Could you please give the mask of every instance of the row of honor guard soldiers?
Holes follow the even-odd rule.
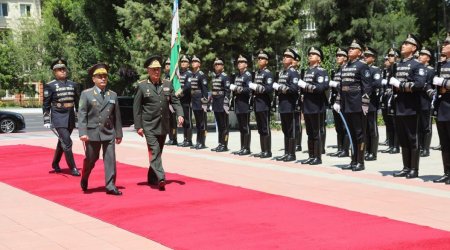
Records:
[[[403,43],[400,51],[393,48],[389,49],[384,59],[384,70],[373,65],[379,55],[375,49],[364,46],[355,39],[347,49],[338,49],[336,53],[337,68],[329,77],[325,69],[319,67],[324,54],[318,47],[311,47],[308,51],[308,69],[298,70],[299,55],[294,49],[287,49],[283,55],[283,69],[276,77],[267,69],[269,54],[262,50],[257,54],[258,70],[252,75],[247,68],[248,59],[240,55],[237,60],[238,73],[232,79],[223,72],[223,61],[217,58],[214,62],[211,97],[208,97],[207,77],[200,69],[200,60],[197,56],[192,57],[193,71],[189,70],[189,58],[183,55],[181,62],[180,79],[183,91],[181,98],[185,112],[184,140],[179,146],[191,146],[197,149],[205,148],[206,124],[206,114],[208,102],[212,99],[212,107],[218,126],[219,145],[211,150],[221,152],[228,150],[228,113],[231,108],[237,114],[241,149],[232,153],[239,155],[249,155],[251,136],[249,125],[250,111],[254,110],[260,140],[261,152],[253,156],[264,158],[272,157],[271,147],[270,114],[274,107],[278,107],[284,138],[284,154],[274,158],[280,161],[296,161],[295,151],[301,150],[301,132],[300,117],[304,116],[309,157],[301,163],[314,165],[321,164],[325,141],[325,116],[327,108],[332,108],[337,136],[338,151],[328,155],[347,158],[351,154],[351,163],[342,169],[357,171],[365,169],[364,160],[371,161],[377,158],[379,136],[377,122],[377,114],[380,109],[385,123],[388,148],[380,152],[395,154],[402,151],[403,169],[395,173],[396,177],[414,178],[418,176],[419,160],[420,156],[428,156],[431,139],[431,117],[434,109],[436,114],[444,164],[445,175],[436,182],[447,182],[450,177],[450,151],[448,143],[443,143],[442,139],[449,126],[445,122],[447,110],[443,109],[448,93],[445,86],[448,81],[448,60],[441,63],[437,71],[429,65],[432,55],[431,51],[422,47],[416,36],[409,34]],[[190,115],[193,110],[196,119],[197,145],[192,144],[192,123]],[[447,55],[449,39],[447,36],[442,48],[442,55]],[[167,144],[176,144],[176,128],[174,126],[172,137]],[[347,126],[350,136],[346,131]]]

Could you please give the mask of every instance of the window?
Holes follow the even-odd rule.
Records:
[[[31,15],[31,5],[29,4],[20,4],[20,13],[22,17],[30,17]]]
[[[0,18],[1,16],[5,17],[8,16],[8,4],[6,3],[0,3]]]

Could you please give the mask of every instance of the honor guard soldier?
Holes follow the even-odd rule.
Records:
[[[292,62],[298,54],[292,49],[288,47],[283,55],[283,63],[284,69],[279,74],[278,83],[273,83],[273,88],[277,91],[279,103],[278,104],[278,111],[280,114],[282,129],[284,136],[284,155],[274,158],[278,161],[283,161],[287,162],[296,160],[295,149],[295,133],[296,135],[295,126],[295,121],[294,117],[299,96],[299,91],[298,82],[300,77],[297,71],[293,66]]]
[[[398,154],[400,151],[398,136],[397,131],[396,133],[394,122],[395,106],[390,104],[393,104],[392,100],[395,99],[393,92],[393,88],[389,83],[388,85],[388,80],[392,77],[396,68],[396,63],[399,59],[400,51],[394,48],[390,48],[387,53],[387,57],[384,62],[385,69],[384,70],[382,84],[382,90],[383,94],[380,103],[382,112],[382,116],[385,124],[386,132],[386,144],[388,148],[380,151],[383,153]]]
[[[374,48],[367,47],[364,53],[364,60],[369,67],[372,80],[371,84],[372,88],[370,98],[369,109],[367,114],[366,141],[366,150],[365,161],[373,161],[377,159],[377,155],[379,140],[377,117],[378,113],[381,88],[382,87],[381,82],[382,80],[381,71],[379,67],[373,65],[376,60],[377,56],[377,52]]]
[[[309,158],[301,163],[306,164],[317,165],[322,163],[321,157],[322,153],[322,126],[323,119],[322,115],[326,110],[327,98],[325,92],[329,86],[329,78],[325,69],[319,66],[323,57],[323,53],[320,48],[312,47],[308,51],[308,61],[309,67],[306,71],[303,81],[301,78],[298,82],[298,86],[302,89],[303,97],[303,111],[308,139],[308,148]]]
[[[249,155],[250,153],[251,133],[249,124],[250,114],[250,107],[249,100],[250,102],[251,89],[249,88],[249,84],[252,83],[252,77],[251,73],[247,69],[248,61],[244,56],[240,55],[237,60],[237,67],[239,71],[236,76],[233,84],[230,85],[230,90],[233,91],[235,112],[237,117],[240,135],[241,150],[233,152],[233,154],[240,155]]]
[[[366,129],[366,117],[369,108],[371,89],[371,76],[369,66],[364,62],[360,60],[363,48],[362,44],[356,40],[353,41],[349,47],[348,54],[349,61],[342,70],[342,76],[339,94],[333,107],[337,113],[342,111],[350,131],[352,150],[351,164],[342,168],[344,170],[360,171],[365,169],[364,162],[364,158],[365,146],[364,142]]]
[[[44,120],[44,127],[49,128],[55,128],[59,137],[52,163],[52,167],[56,173],[62,172],[59,163],[63,153],[64,153],[67,165],[71,170],[71,175],[76,176],[81,176],[76,166],[72,150],[72,141],[70,137],[72,132],[75,127],[76,113],[74,113],[78,110],[79,96],[79,88],[78,84],[67,79],[67,62],[63,58],[59,58],[52,61],[50,68],[53,72],[55,79],[44,86],[43,116]]]
[[[422,92],[419,93],[420,97],[421,107],[420,111],[419,120],[419,127],[418,131],[419,135],[418,137],[419,141],[420,157],[426,157],[430,155],[430,147],[432,136],[432,121],[431,114],[432,116],[431,102],[434,95],[433,79],[435,75],[435,69],[428,64],[432,58],[432,54],[430,50],[426,48],[422,48],[419,52],[419,56],[418,61],[425,66],[426,74],[426,83]]]
[[[179,96],[180,103],[181,103],[184,115],[183,129],[184,139],[182,143],[177,146],[188,147],[193,146],[192,139],[192,120],[191,97],[191,91],[190,86],[187,81],[191,77],[192,73],[189,69],[190,63],[189,58],[185,55],[183,55],[180,60],[180,84],[182,92]]]
[[[214,113],[215,119],[217,123],[218,133],[218,139],[219,145],[216,147],[211,149],[211,151],[219,152],[223,152],[228,151],[229,124],[229,118],[230,90],[230,80],[226,73],[224,73],[224,63],[220,58],[216,58],[214,62],[214,76],[212,80],[212,109]]]
[[[178,144],[177,139],[177,120],[175,111],[171,105],[169,106],[171,113],[169,119],[169,127],[170,125],[168,136],[169,136],[169,140],[167,141],[166,145],[176,145]],[[167,58],[164,65],[165,65],[164,70],[164,80],[170,80],[170,58]]]
[[[413,56],[416,51],[420,49],[420,44],[418,39],[413,35],[409,34],[403,43],[401,48],[402,60],[397,63],[396,72],[395,76],[389,79],[389,84],[393,86],[394,94],[396,94],[396,98],[394,103],[395,107],[395,124],[401,148],[403,163],[403,168],[401,171],[394,173],[394,177],[399,177],[414,178],[418,177],[419,161],[420,155],[417,138],[418,134],[418,119],[420,111],[420,92],[422,92],[426,81],[426,71],[424,66],[418,61]]]
[[[446,56],[447,60],[443,62],[441,66],[440,71],[436,72],[437,74],[433,79],[433,83],[437,88],[439,98],[437,108],[437,126],[439,138],[441,146],[441,151],[444,169],[444,175],[438,179],[434,180],[435,183],[443,183],[450,184],[450,33],[449,33],[443,43],[442,48],[442,54]]]
[[[334,104],[339,92],[341,79],[342,69],[347,62],[347,53],[345,49],[338,48],[336,52],[336,61],[338,68],[334,71],[332,76],[332,80],[330,80],[329,85],[331,88],[329,103],[330,107],[332,108]],[[349,157],[349,148],[350,142],[343,122],[339,114],[333,109],[332,110],[335,128],[337,136],[337,145],[338,151],[334,153],[329,154],[330,156],[345,157]]]
[[[302,145],[301,147],[302,137],[302,126],[301,119],[302,115],[301,113],[303,96],[301,92],[301,89],[299,87],[299,97],[297,101],[296,107],[296,111],[294,116],[295,122],[295,138],[296,144],[295,151],[302,151]],[[300,78],[302,78],[304,74],[304,70],[299,68],[300,58],[300,54],[299,56],[298,52],[293,61],[293,67],[298,71]]]
[[[200,69],[201,61],[198,57],[194,55],[191,62],[192,71],[192,75],[188,79],[188,84],[191,90],[191,106],[194,113],[195,118],[196,122],[196,128],[197,132],[196,145],[191,148],[202,149],[206,148],[205,143],[206,136],[207,130],[207,108],[209,100],[208,99],[208,86],[207,77]]]
[[[250,88],[254,91],[255,98],[254,99],[254,108],[257,126],[260,137],[261,152],[253,156],[257,157],[262,158],[267,158],[272,157],[271,146],[270,114],[271,103],[271,99],[273,92],[272,83],[273,85],[273,75],[267,67],[269,58],[267,52],[263,50],[260,50],[257,55],[258,63],[258,69],[255,75],[255,82],[250,84]]]
[[[148,184],[157,186],[160,191],[165,191],[165,172],[162,165],[162,155],[164,144],[169,127],[169,115],[170,117],[169,103],[173,106],[177,115],[178,125],[181,126],[183,122],[183,110],[178,99],[175,94],[172,83],[166,80],[161,81],[160,77],[161,71],[161,57],[157,56],[150,56],[143,65],[147,69],[148,79],[139,82],[133,104],[133,111],[135,128],[141,137],[145,136],[149,155],[150,166],[148,171],[147,178]]]

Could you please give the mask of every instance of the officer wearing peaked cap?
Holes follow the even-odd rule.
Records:
[[[432,59],[432,54],[430,50],[424,47],[419,51],[418,61],[425,66],[426,76],[426,82],[423,89],[419,94],[420,98],[419,122],[418,135],[419,133],[418,140],[421,157],[426,157],[430,155],[430,147],[432,136],[432,116],[431,102],[435,93],[434,88],[432,83],[435,75],[435,69],[428,64]]]
[[[206,148],[205,143],[206,136],[207,132],[207,107],[209,102],[208,95],[208,87],[207,76],[200,69],[201,65],[201,61],[198,57],[194,55],[191,62],[192,72],[191,76],[187,79],[187,83],[191,91],[191,106],[194,113],[195,118],[196,122],[196,128],[197,132],[196,145],[191,148],[202,149]]]
[[[403,43],[401,48],[402,60],[397,63],[397,68],[395,76],[390,79],[389,84],[393,86],[394,94],[396,94],[395,104],[395,124],[401,148],[403,163],[403,168],[401,171],[394,173],[394,177],[399,177],[414,178],[418,177],[419,161],[420,155],[417,138],[418,134],[418,119],[420,111],[420,92],[422,92],[426,82],[426,74],[425,67],[414,58],[414,53],[420,49],[420,42],[414,35],[409,34]]]
[[[277,159],[275,160],[288,162],[289,161],[296,161],[295,148],[295,127],[295,123],[294,116],[299,95],[298,81],[300,77],[297,70],[293,66],[293,60],[298,55],[292,48],[287,48],[283,55],[283,65],[284,69],[279,74],[279,78],[278,83],[273,83],[273,88],[277,91],[278,99],[278,111],[280,114],[282,129],[284,136],[284,155],[275,158]]]
[[[273,90],[272,86],[273,82],[273,76],[269,69],[267,68],[269,57],[267,52],[263,50],[260,50],[257,55],[258,63],[258,69],[255,74],[255,82],[250,84],[250,88],[254,91],[255,99],[254,97],[256,124],[257,122],[258,132],[260,136],[260,140],[261,152],[252,156],[262,158],[267,158],[272,157],[271,146],[270,116],[271,98],[272,93],[273,95]]]
[[[347,55],[347,51],[339,47],[336,52],[336,59],[337,69],[332,72],[331,81],[330,79],[329,85],[331,88],[329,103],[330,107],[332,108],[338,95],[340,87],[341,79],[341,72],[343,68],[347,62],[348,57]],[[337,143],[338,151],[334,153],[329,154],[330,156],[345,157],[349,157],[349,146],[350,142],[347,134],[342,120],[338,113],[333,109],[332,109],[335,127],[336,132],[337,136]]]
[[[248,62],[244,56],[240,55],[237,59],[237,65],[238,71],[234,80],[233,84],[230,85],[230,89],[235,97],[234,100],[235,112],[237,117],[240,134],[240,139],[241,149],[232,153],[240,156],[247,155],[251,154],[250,150],[251,134],[249,122],[250,122],[250,107],[249,103],[250,99],[251,91],[249,84],[252,83],[252,77],[251,73],[247,70]]]
[[[185,55],[183,55],[180,60],[180,78],[179,78],[182,91],[179,97],[180,101],[183,111],[184,115],[183,130],[184,138],[183,142],[177,145],[183,147],[188,147],[193,146],[192,139],[192,119],[191,96],[191,89],[188,83],[188,79],[191,77],[192,73],[189,69],[190,63],[190,59]]]
[[[160,56],[151,56],[144,65],[147,70],[148,78],[138,83],[137,90],[134,98],[133,109],[135,128],[140,136],[145,136],[150,160],[150,165],[147,176],[147,182],[151,185],[157,185],[160,191],[165,191],[165,172],[163,168],[161,158],[165,140],[169,129],[169,120],[170,112],[169,105],[170,103],[176,112],[179,127],[183,122],[183,111],[178,98],[175,94],[172,83],[169,81],[160,79],[161,69]]]
[[[353,147],[351,161],[349,165],[342,168],[342,169],[347,170],[360,171],[365,169],[364,162],[365,140],[366,117],[369,108],[371,89],[372,91],[370,70],[367,64],[360,60],[363,48],[362,44],[358,40],[353,40],[348,49],[348,55],[349,61],[342,70],[342,77],[339,94],[333,107],[336,112],[342,112],[349,127],[351,139]]]
[[[49,128],[54,127],[56,130],[60,138],[57,144],[52,163],[52,167],[56,173],[62,172],[59,163],[63,153],[64,153],[67,164],[71,170],[71,174],[78,177],[80,174],[76,166],[72,151],[72,141],[70,136],[75,126],[76,111],[78,111],[79,97],[79,84],[67,79],[67,63],[65,59],[61,58],[58,58],[52,61],[50,68],[53,72],[55,79],[48,83],[44,87],[43,115],[44,121],[44,127]]]
[[[321,157],[322,151],[322,138],[324,129],[323,114],[326,110],[327,100],[325,92],[328,88],[329,80],[327,72],[320,65],[324,53],[317,47],[312,47],[308,49],[308,62],[309,66],[305,73],[304,78],[298,80],[298,85],[303,93],[303,111],[308,139],[308,148],[309,158],[301,163],[306,164],[317,165],[322,163]]]
[[[107,194],[118,195],[123,193],[117,189],[115,184],[116,180],[116,167],[115,144],[120,144],[123,136],[120,110],[116,93],[106,88],[108,83],[108,74],[109,66],[103,63],[99,63],[92,66],[88,71],[95,86],[83,91],[80,98],[79,119],[79,133],[80,139],[86,145],[85,156],[80,184],[83,191],[87,191],[89,176],[96,162],[99,158],[99,154],[101,147],[103,150],[103,156],[105,176],[105,186]]]
[[[433,78],[433,85],[437,86],[437,91],[439,91],[439,96],[437,111],[437,128],[439,136],[441,147],[441,151],[443,163],[444,171],[444,175],[438,179],[433,181],[439,183],[445,182],[446,184],[450,184],[450,33],[449,33],[443,43],[442,48],[442,54],[446,56],[447,60],[442,63],[441,68],[439,74]]]
[[[367,46],[364,52],[364,60],[367,64],[369,66],[371,78],[371,84],[372,88],[371,90],[369,108],[367,115],[367,122],[365,143],[366,145],[366,152],[365,161],[373,161],[377,159],[378,145],[379,137],[377,119],[381,89],[382,85],[381,83],[382,79],[381,72],[380,68],[374,65],[378,54],[376,50]]]
[[[214,75],[212,79],[212,110],[213,110],[218,129],[218,139],[219,145],[216,147],[211,149],[211,151],[219,152],[223,152],[228,151],[228,144],[229,130],[228,126],[229,122],[228,118],[229,116],[230,94],[230,80],[227,74],[223,72],[224,70],[224,64],[222,59],[216,58],[214,61]]]

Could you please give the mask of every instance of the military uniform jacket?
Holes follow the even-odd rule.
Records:
[[[394,88],[394,93],[397,95],[395,101],[395,115],[402,116],[415,115],[417,111],[421,110],[420,96],[420,92],[422,92],[426,81],[426,74],[424,65],[412,57],[404,59],[397,63],[397,71],[395,76],[400,82],[400,88]]]
[[[344,66],[339,66],[335,71],[335,72],[332,76],[332,80],[338,82],[339,84],[339,85],[335,87],[331,87],[330,91],[329,100],[330,101],[328,101],[331,108],[334,104],[338,95],[339,90],[340,86],[341,79],[341,75],[342,67]]]
[[[219,74],[214,74],[214,78],[212,80],[212,111],[215,112],[225,112],[224,109],[224,105],[225,99],[226,97],[228,103],[226,104],[229,104],[230,94],[230,80],[226,73],[223,72]]]
[[[144,129],[145,133],[149,133],[155,135],[164,135],[168,133],[169,129],[169,118],[171,113],[169,108],[169,104],[172,104],[177,116],[184,116],[183,111],[179,100],[175,95],[173,87],[170,81],[164,80],[162,84],[155,85],[147,79],[138,83],[137,90],[134,99],[133,105],[134,125],[136,130],[141,128]]]
[[[206,75],[201,71],[199,70],[191,75],[187,80],[188,85],[191,90],[191,104],[192,110],[203,110],[202,105],[201,99],[203,98],[208,99],[208,84]]]
[[[438,86],[439,98],[439,105],[437,119],[441,122],[446,122],[450,121],[450,59],[449,59],[441,65],[440,77],[444,78],[443,85],[439,87]]]
[[[347,113],[362,112],[362,100],[364,95],[368,97],[371,93],[372,88],[371,81],[371,76],[369,67],[366,63],[361,61],[357,59],[351,62],[349,62],[343,67],[341,75],[341,81],[338,99],[341,106],[342,113]]]
[[[369,67],[372,80],[371,85],[372,87],[370,97],[369,112],[374,112],[378,110],[380,106],[379,100],[380,102],[381,89],[382,85],[381,82],[382,80],[381,69],[378,67],[372,65]]]
[[[182,96],[180,97],[180,101],[183,106],[190,106],[191,104],[191,91],[190,86],[191,85],[187,84],[187,81],[192,74],[193,73],[189,70],[185,70],[187,71],[180,71],[180,85],[182,92]]]
[[[306,72],[303,80],[307,83],[306,88],[302,89],[303,97],[303,110],[304,114],[314,114],[321,113],[326,111],[326,106],[327,100],[325,92],[329,86],[329,78],[326,70],[318,66],[308,68]]]
[[[427,93],[427,91],[434,88],[434,85],[432,84],[434,76],[435,76],[435,72],[434,68],[430,66],[426,66],[425,68],[426,76],[426,82],[423,89],[424,90],[419,93],[420,98],[420,102],[421,110],[431,110],[431,105],[432,97],[430,97]]]
[[[252,82],[252,77],[250,72],[246,70],[245,71],[241,73],[239,72],[236,76],[234,82],[235,85],[243,88],[243,90],[240,94],[234,93],[235,95],[235,112],[236,114],[245,113],[249,113],[250,111],[250,105],[249,105],[251,90],[249,87],[249,83]]]
[[[79,88],[78,84],[72,81],[68,80],[64,81],[54,80],[44,85],[44,97],[43,106],[44,122],[51,120],[53,127],[58,128],[69,128],[71,129],[75,127],[75,110],[78,110],[79,98]]]
[[[287,69],[284,69],[279,75],[278,84],[287,86],[289,90],[285,93],[282,93],[282,91],[277,91],[279,99],[278,108],[278,113],[291,113],[295,111],[297,105],[297,101],[299,97],[299,89],[298,85],[299,75],[298,71],[291,66]]]
[[[78,123],[79,137],[87,135],[90,141],[108,141],[123,137],[122,126],[120,111],[117,95],[116,93],[107,89],[103,98],[97,88],[95,87],[89,89],[84,90],[81,95],[79,108]]]
[[[273,93],[273,86],[272,88],[273,80],[273,76],[271,72],[266,68],[262,69],[260,69],[256,72],[255,77],[255,83],[264,87],[264,91],[262,93],[258,93],[254,92],[255,97],[254,98],[255,112],[269,111],[271,106],[271,97]]]

